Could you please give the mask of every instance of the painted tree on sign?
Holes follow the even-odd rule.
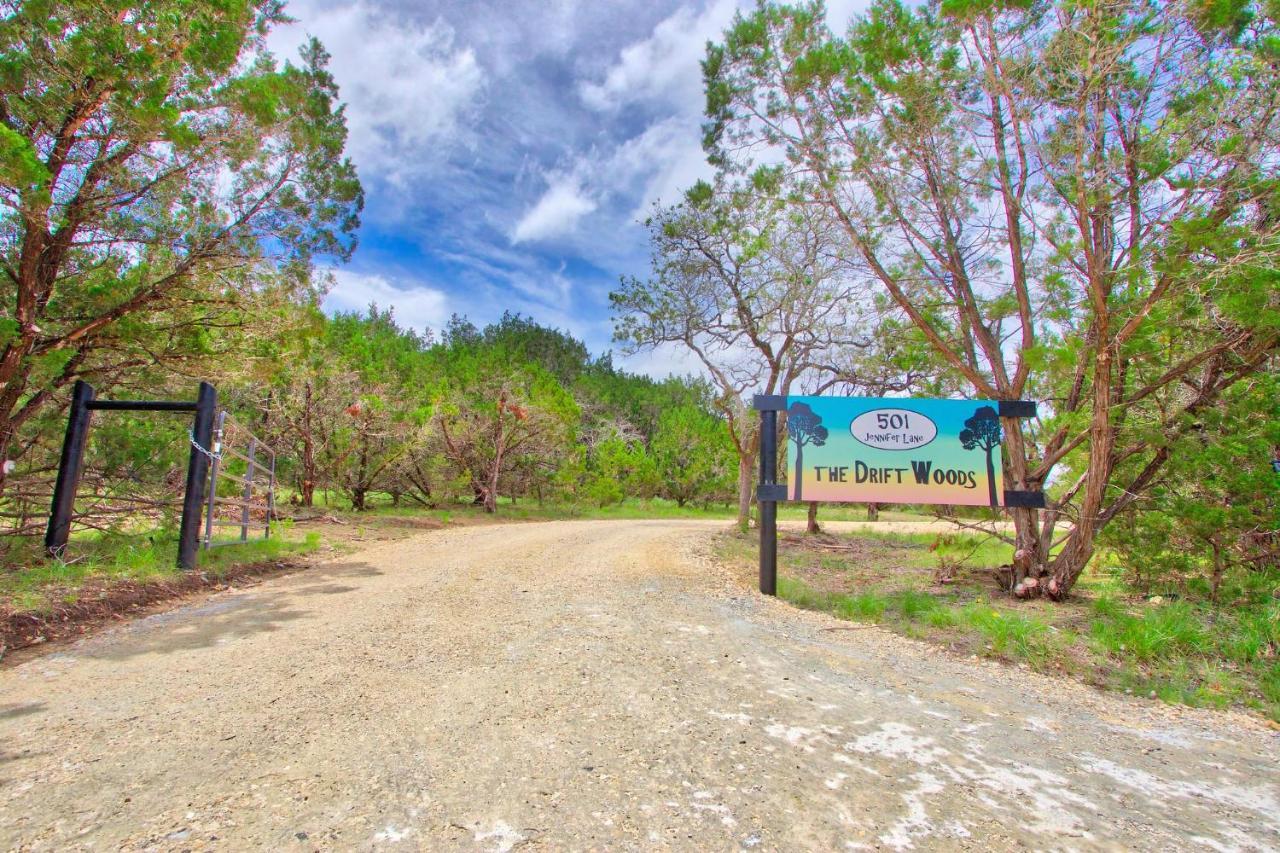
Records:
[[[803,449],[805,445],[824,446],[829,434],[828,429],[822,425],[821,419],[808,404],[796,402],[788,409],[786,426],[789,438],[796,446],[796,456],[794,500],[802,500],[803,460]]]
[[[993,450],[999,447],[1001,440],[1001,428],[997,413],[991,406],[982,406],[977,409],[972,417],[965,421],[965,428],[959,433],[959,439],[966,450],[979,449],[985,451],[990,503],[991,507],[999,505],[994,466]]]

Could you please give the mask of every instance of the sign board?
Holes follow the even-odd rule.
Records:
[[[788,475],[787,498],[796,501],[859,502],[1005,506],[1002,471],[1000,405],[997,401],[905,398],[862,398],[792,395],[785,400]]]

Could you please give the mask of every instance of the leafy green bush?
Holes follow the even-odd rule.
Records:
[[[1142,501],[1134,503],[1107,528],[1102,540],[1116,553],[1129,586],[1140,593],[1167,592],[1222,601],[1255,600],[1280,588],[1280,476],[1271,468],[1274,447],[1280,446],[1280,373],[1260,374],[1230,389],[1215,406],[1199,412],[1175,440],[1161,478]]]

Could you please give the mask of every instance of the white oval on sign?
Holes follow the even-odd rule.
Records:
[[[870,447],[885,450],[912,450],[928,444],[937,436],[937,426],[930,418],[907,409],[884,408],[863,413],[853,420],[850,426],[850,432],[856,440]]]

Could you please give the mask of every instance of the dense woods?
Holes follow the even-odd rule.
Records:
[[[650,215],[651,271],[621,280],[612,296],[616,341],[627,353],[674,345],[699,360],[700,376],[660,380],[628,373],[569,335],[512,313],[481,327],[462,317],[423,335],[398,325],[393,305],[329,317],[320,310],[328,268],[353,254],[364,193],[345,151],[346,119],[323,45],[312,40],[297,57],[275,59],[263,45],[284,12],[275,1],[85,5],[47,1],[0,5],[0,266],[0,520],[7,535],[36,535],[42,527],[71,383],[87,378],[106,396],[187,399],[200,378],[214,382],[233,415],[279,449],[285,499],[301,507],[447,506],[464,501],[491,513],[505,500],[605,506],[633,497],[736,506],[740,525],[749,525],[759,442],[750,396],[760,392],[1036,399],[1040,418],[1001,423],[1006,488],[1048,492],[1048,508],[1011,510],[1009,592],[1063,599],[1098,554],[1119,563],[1133,590],[1177,589],[1211,597],[1274,585],[1280,553],[1280,507],[1271,460],[1280,454],[1278,138],[1280,53],[1273,6],[1223,0],[1183,3],[876,3],[844,31],[830,28],[821,4],[767,5],[739,17],[705,55],[706,151],[716,174]],[[85,524],[109,528],[141,512],[162,521],[188,446],[186,420],[116,414],[95,424],[81,504]]]

